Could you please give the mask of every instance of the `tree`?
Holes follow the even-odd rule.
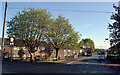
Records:
[[[19,56],[22,60],[23,55],[25,54],[23,50],[24,49],[20,49],[18,53]]]
[[[42,39],[43,41],[44,39],[43,34],[44,34],[46,29],[46,25],[48,25],[51,21],[51,14],[44,9],[39,9],[29,8],[27,9],[26,9],[21,12],[19,11],[17,15],[14,16],[11,20],[7,22],[7,28],[8,26],[7,32],[8,36],[15,35],[16,37],[16,39],[20,39],[22,41],[23,45],[24,46],[28,47],[28,49],[30,56],[30,61],[34,60],[31,58],[33,58],[32,55],[36,50],[35,51],[35,47],[38,47]]]
[[[47,26],[48,33],[47,31],[45,36],[46,38],[46,42],[50,43],[55,49],[56,51],[56,57],[57,59],[58,52],[60,49],[69,48],[73,48],[71,47],[75,48],[79,39],[79,37],[78,33],[74,31],[71,24],[69,24],[69,20],[64,17],[60,15],[59,14],[58,19],[57,17],[54,21],[53,19],[53,23]]]
[[[82,39],[79,43],[79,46],[82,47],[84,46],[84,41]]]
[[[108,28],[110,32],[110,39],[111,37],[110,41],[110,45],[114,47],[118,47],[116,48],[120,47],[116,45],[118,45],[119,44],[120,45],[120,11],[120,7],[116,7],[113,3],[113,7],[115,8],[116,13],[115,13],[111,15],[111,20],[115,20],[116,21],[112,24],[110,24],[109,23]]]
[[[89,39],[91,38],[85,38],[87,39],[82,39],[79,43],[79,45],[80,47],[91,48],[93,51],[95,48],[93,40]]]

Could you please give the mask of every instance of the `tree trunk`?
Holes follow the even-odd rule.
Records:
[[[59,48],[56,48],[56,59],[58,55],[58,52]]]
[[[32,49],[34,48],[30,47],[29,50],[30,48],[29,52],[30,56],[30,62],[34,61],[33,60],[33,54]]]
[[[32,59],[32,54],[30,52],[30,62],[34,61]]]

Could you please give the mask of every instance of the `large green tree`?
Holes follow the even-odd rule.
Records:
[[[79,42],[79,46],[82,47],[87,48],[91,48],[93,51],[95,48],[95,46],[93,40],[89,39],[91,38],[85,38],[87,39],[83,39]]]
[[[119,44],[120,46],[120,6],[116,7],[114,4],[113,6],[115,9],[116,13],[112,14],[111,16],[111,20],[114,20],[114,23],[113,24],[109,24],[108,27],[108,28],[110,31],[110,39],[111,37],[110,41],[110,45],[114,47],[115,49],[115,47],[120,48]]]
[[[43,40],[44,40],[43,36],[45,32],[46,28],[47,25],[50,24],[51,20],[51,14],[44,9],[40,9],[28,8],[29,9],[24,9],[24,10],[20,12],[20,11],[9,21],[7,23],[7,28],[8,26],[7,32],[8,36],[15,35],[16,37],[16,39],[21,39],[21,40],[23,44],[23,46],[29,47],[28,48],[28,50],[30,54],[30,61],[32,61],[32,55],[35,51],[35,47],[38,47],[42,39]]]
[[[47,30],[48,30],[46,33],[45,38],[46,36],[46,42],[50,43],[55,49],[56,51],[56,59],[58,55],[58,51],[61,49],[66,48],[75,48],[77,45],[78,39],[79,41],[79,36],[77,32],[73,31],[75,30],[73,29],[71,24],[69,24],[69,20],[64,17],[60,15],[59,14],[58,18],[54,19],[56,20],[53,19],[53,23],[47,26]]]

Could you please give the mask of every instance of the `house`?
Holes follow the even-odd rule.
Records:
[[[29,58],[30,58],[30,55],[27,47],[24,46],[20,41],[21,40],[16,39],[18,40],[14,40],[18,42],[19,42],[20,45],[18,46],[16,43],[12,48],[9,42],[9,39],[7,38],[4,39],[5,41],[3,53],[3,57],[6,58],[10,58],[11,56],[11,49],[12,51],[12,56],[14,60],[19,59],[19,57],[18,53],[20,49],[24,49],[23,50],[25,54],[23,56],[24,59]],[[48,47],[47,43],[43,41],[42,41],[40,45],[38,45],[40,46],[35,48],[36,50],[37,51],[33,53],[33,57],[48,57],[48,59],[52,60],[52,58],[54,58],[56,54],[56,52],[54,48],[52,47]],[[58,58],[61,59],[65,59],[65,57],[74,56],[75,55],[79,55],[80,52],[81,54],[81,50],[77,50],[67,49],[62,49],[64,50],[59,50],[58,54]],[[2,39],[0,37],[0,43]]]

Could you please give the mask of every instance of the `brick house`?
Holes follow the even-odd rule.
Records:
[[[52,57],[54,57],[56,53],[55,49],[51,47],[52,48],[48,48],[47,45],[43,44],[41,44],[46,42],[42,42],[39,47],[37,49],[36,47],[36,52],[34,52],[33,57],[39,56],[40,57],[47,57],[52,60]],[[19,46],[13,46],[12,49],[12,55],[13,59],[19,59],[18,51],[21,49],[23,49],[23,50],[25,54],[22,56],[25,58],[29,58],[30,56],[29,51],[28,53],[28,48],[23,46],[22,47],[22,43],[21,46],[17,47]],[[71,49],[62,49],[64,50],[59,50],[58,54],[58,58],[61,59],[65,59],[65,57],[70,56],[74,56],[76,54],[77,56],[80,52],[80,50],[77,50],[75,51]],[[3,39],[5,40],[5,43],[3,53],[3,57],[6,58],[10,58],[11,56],[11,47],[8,41],[7,42],[7,38]],[[0,43],[2,39],[0,37]],[[1,43],[0,46],[1,47]],[[1,51],[1,48],[0,49]]]

